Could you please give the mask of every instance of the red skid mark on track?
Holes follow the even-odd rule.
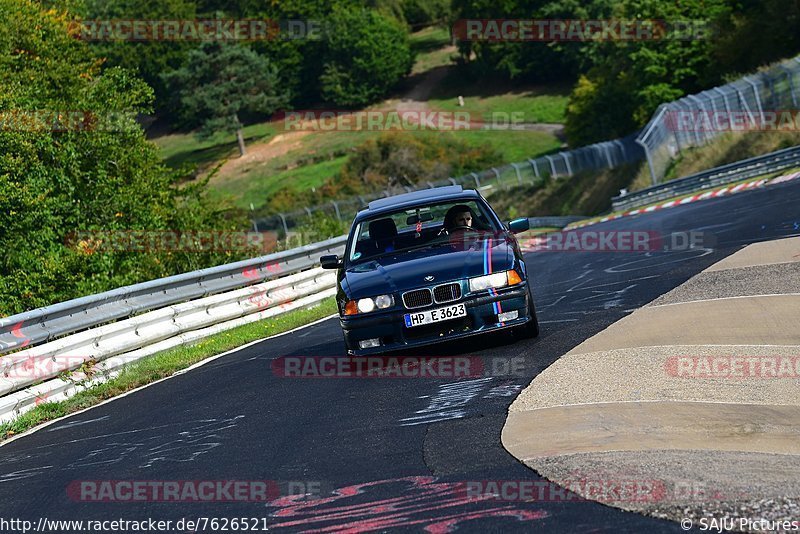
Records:
[[[461,522],[492,517],[511,517],[523,522],[544,519],[548,514],[541,510],[522,509],[514,505],[492,503],[488,508],[465,511],[464,506],[477,505],[487,499],[466,495],[460,483],[436,483],[436,477],[406,477],[358,484],[337,489],[331,497],[309,500],[302,495],[287,496],[271,502],[267,506],[280,508],[271,516],[289,519],[281,523],[273,524],[272,528],[288,528],[294,531],[305,527],[307,532],[335,532],[356,533],[387,529],[392,527],[423,526],[426,531],[435,534],[442,534],[454,531]],[[407,485],[400,496],[363,502],[363,498],[356,497],[368,495],[370,488],[397,484]],[[433,513],[432,517],[421,517]]]

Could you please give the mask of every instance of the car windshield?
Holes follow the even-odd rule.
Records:
[[[391,212],[382,213],[378,216],[362,220],[358,223],[352,235],[349,251],[348,261],[352,264],[367,261],[380,255],[448,243],[453,236],[462,233],[471,233],[496,232],[500,230],[485,205],[474,200],[457,200],[444,203],[424,204]]]

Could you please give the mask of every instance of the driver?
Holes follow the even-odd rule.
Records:
[[[449,232],[457,228],[472,228],[474,216],[470,207],[466,205],[455,205],[448,210],[445,216],[443,227]]]

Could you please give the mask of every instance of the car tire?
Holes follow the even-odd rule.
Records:
[[[344,333],[342,333],[342,338],[345,349],[345,354],[348,356],[352,357],[354,356],[354,352],[352,348],[350,346]]]
[[[514,334],[523,339],[530,339],[538,337],[539,333],[539,326],[532,294],[529,289],[528,294],[528,305],[530,318],[531,318],[529,322],[521,326],[514,328]]]

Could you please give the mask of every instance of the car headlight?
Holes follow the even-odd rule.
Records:
[[[349,301],[345,307],[345,315],[353,315],[359,313],[369,313],[377,309],[385,309],[394,305],[394,300],[392,295],[379,295],[379,296],[370,298],[370,297],[360,299],[353,301]]]
[[[474,292],[492,288],[500,288],[509,285],[514,285],[521,282],[521,278],[515,270],[509,270],[469,279],[469,283],[470,291]]]
[[[380,295],[374,299],[376,306],[381,309],[385,309],[391,307],[394,303],[392,295]]]
[[[365,298],[357,300],[357,307],[359,312],[364,313],[372,312],[375,308],[375,303],[372,298]]]

